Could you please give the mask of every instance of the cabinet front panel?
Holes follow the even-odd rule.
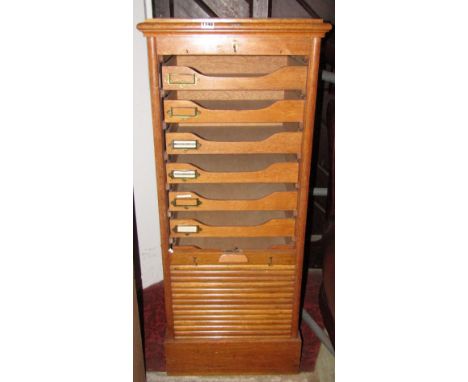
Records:
[[[253,35],[236,35],[214,34],[212,35],[165,35],[157,37],[157,51],[159,55],[256,55],[307,55],[310,51],[312,37],[308,36],[287,35],[281,36],[266,36],[260,37]]]
[[[171,254],[171,266],[180,266],[179,269],[184,269],[183,266],[187,266],[191,267],[201,265],[209,266],[214,269],[220,266],[229,266],[230,271],[235,272],[235,266],[240,265],[243,270],[245,265],[249,265],[253,268],[258,267],[262,268],[274,266],[279,269],[285,266],[289,269],[288,267],[296,264],[296,260],[293,248],[245,250],[240,249],[230,250],[203,250],[192,247],[176,247]],[[229,272],[225,272],[226,280],[229,280],[231,276]],[[217,280],[222,282],[222,278],[212,277]]]

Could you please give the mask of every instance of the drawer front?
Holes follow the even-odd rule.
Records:
[[[297,192],[293,191],[288,191],[284,192],[275,192],[260,199],[246,200],[215,200],[204,198],[193,192],[169,192],[169,211],[185,211],[189,210],[208,211],[250,211],[259,210],[263,211],[268,210],[296,210],[297,206]]]
[[[288,219],[272,219],[262,224],[253,226],[212,226],[206,225],[194,219],[170,219],[170,237],[174,238],[191,236],[192,237],[278,237],[294,237],[295,231],[295,219]]]
[[[258,267],[263,268],[266,266],[284,267],[289,268],[289,266],[296,264],[296,254],[294,249],[245,250],[230,251],[216,250],[202,250],[190,247],[188,248],[174,247],[176,248],[171,256],[171,265],[188,266],[209,265],[214,268],[229,265],[231,268],[235,265],[249,265],[253,267]]]
[[[253,154],[274,153],[299,154],[301,150],[302,132],[283,132],[274,134],[267,138],[261,141],[222,142],[205,140],[195,134],[189,133],[166,133],[166,150],[168,154],[179,154],[183,153],[198,154]]]
[[[281,122],[303,122],[304,100],[279,100],[267,107],[259,109],[245,110],[228,110],[208,109],[203,107],[192,101],[180,100],[164,100],[164,117],[166,122],[171,123],[193,123],[228,122],[232,123]]]
[[[188,67],[180,66],[162,66],[163,86],[164,90],[178,90],[182,89],[189,90],[284,90],[305,90],[307,68],[304,66],[286,66],[266,75],[243,77],[239,75],[226,77],[222,76],[210,76],[204,75]]]
[[[247,255],[230,255],[236,262],[223,261],[221,256],[210,265],[204,255],[200,255],[198,265],[171,265],[171,280],[175,338],[207,338],[256,336],[290,336],[293,304],[295,265],[271,265],[267,262],[260,264],[249,264]],[[244,257],[248,262],[237,262]]]
[[[208,172],[190,164],[180,163],[166,163],[167,183],[173,184],[180,183],[297,183],[299,166],[297,162],[290,162],[288,163],[276,163],[272,164],[265,169],[259,171],[243,172]]]
[[[262,37],[253,35],[246,36],[223,34],[215,34],[207,35],[168,35],[158,36],[156,45],[158,55],[306,55],[310,54],[310,50],[312,42],[312,37],[302,35],[298,36],[290,35],[286,37],[274,36],[266,36]]]

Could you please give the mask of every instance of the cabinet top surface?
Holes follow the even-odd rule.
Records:
[[[260,33],[264,32],[285,33],[302,33],[323,34],[331,29],[331,24],[324,23],[322,19],[222,19],[218,18],[200,19],[149,19],[137,25],[138,29],[146,34],[159,33],[166,33],[189,32],[193,33],[240,32],[245,32]]]

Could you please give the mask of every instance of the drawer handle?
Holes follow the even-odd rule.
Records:
[[[248,259],[246,255],[242,254],[238,254],[224,253],[219,258],[219,263],[248,263]]]
[[[198,233],[201,231],[201,227],[197,225],[176,225],[174,228],[174,232],[177,233],[183,233],[187,235],[194,233]]]
[[[196,75],[194,74],[172,73],[168,73],[166,77],[166,81],[168,84],[175,85],[192,85],[196,84],[197,80]]]
[[[197,107],[170,107],[170,108],[167,112],[167,113],[170,117],[189,118],[194,118],[201,114]]]
[[[196,150],[201,146],[198,140],[174,140],[170,143],[173,149],[187,150]]]
[[[183,207],[187,209],[191,207],[197,207],[201,205],[202,201],[198,198],[177,198],[173,200],[172,199],[171,204],[175,207]]]
[[[169,176],[173,179],[181,179],[185,181],[185,180],[190,179],[195,179],[201,175],[195,170],[174,170],[169,173]]]

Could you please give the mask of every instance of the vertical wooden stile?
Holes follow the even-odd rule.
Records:
[[[147,40],[148,50],[149,73],[152,114],[153,129],[154,149],[156,170],[157,190],[161,239],[161,246],[163,266],[163,272],[165,283],[165,305],[167,321],[167,338],[173,338],[172,301],[170,268],[169,239],[168,208],[168,196],[166,190],[166,176],[164,152],[165,152],[165,140],[164,133],[162,128],[161,101],[159,79],[159,59],[156,47],[156,38],[151,36]]]
[[[295,292],[293,312],[293,322],[291,336],[294,337],[298,335],[299,316],[304,254],[304,248],[307,217],[307,212],[309,193],[309,186],[311,166],[312,151],[314,127],[314,120],[317,90],[317,81],[319,65],[321,38],[313,38],[309,60],[306,89],[306,103],[304,117],[304,127],[302,147],[302,154],[299,169],[299,180],[300,184],[297,210],[298,214],[296,224],[296,242],[297,254],[296,277]]]

